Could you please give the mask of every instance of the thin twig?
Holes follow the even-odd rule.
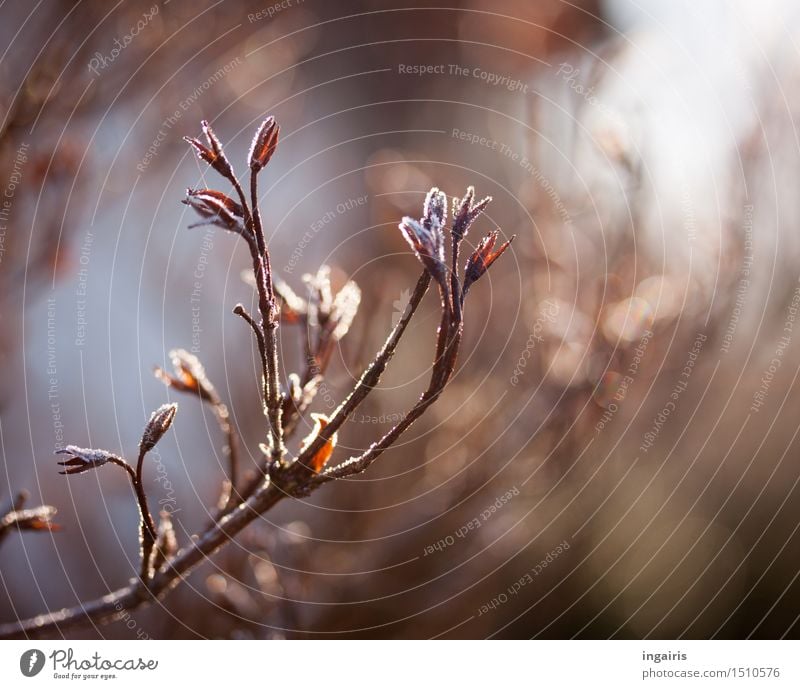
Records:
[[[226,452],[228,456],[228,475],[218,504],[223,508],[234,505],[237,499],[237,486],[239,477],[238,458],[238,437],[230,418],[230,414],[226,405],[220,402],[213,407],[219,425],[226,438]]]
[[[277,339],[278,313],[272,281],[269,250],[265,242],[258,201],[257,180],[258,172],[253,170],[250,177],[251,203],[254,230],[261,252],[261,268],[264,274],[263,287],[263,298],[268,304],[267,314],[262,311],[262,324],[268,376],[268,390],[267,409],[272,437],[271,456],[273,464],[281,461],[286,451],[283,439],[283,430],[281,422],[281,389],[279,375],[278,344]],[[261,292],[261,285],[256,274],[256,280]]]
[[[146,603],[152,602],[170,590],[197,565],[212,555],[217,549],[278,502],[289,495],[287,491],[272,484],[267,484],[259,492],[211,527],[188,546],[169,559],[159,571],[154,573],[149,582],[134,579],[129,585],[93,601],[59,611],[0,626],[0,639],[43,634],[54,632],[62,633],[72,627],[93,622],[97,624],[114,620]]]
[[[509,245],[510,241],[493,251],[498,232],[490,233],[471,256],[462,288],[457,269],[460,239],[490,199],[472,205],[474,190],[470,187],[458,208],[452,231],[452,268],[448,278],[444,260],[444,227],[447,199],[437,187],[430,190],[424,205],[424,217],[418,222],[406,216],[399,226],[424,268],[403,315],[355,386],[329,419],[319,420],[317,437],[305,443],[298,457],[285,460],[285,441],[315,393],[318,380],[330,360],[336,342],[348,331],[358,306],[361,292],[350,282],[333,300],[327,266],[318,271],[305,306],[278,289],[294,323],[304,318],[306,366],[302,379],[291,373],[285,396],[281,389],[277,334],[279,312],[258,203],[257,175],[269,161],[278,142],[278,128],[273,118],[267,118],[258,131],[250,151],[250,203],[208,122],[202,123],[208,146],[195,139],[188,139],[200,158],[233,184],[242,206],[218,190],[189,190],[186,201],[207,221],[245,238],[252,258],[261,320],[260,324],[239,304],[234,310],[253,330],[261,359],[264,409],[269,419],[271,443],[262,467],[243,487],[239,488],[238,441],[229,413],[195,356],[181,350],[172,351],[175,376],[157,369],[157,375],[169,385],[195,395],[212,406],[225,439],[230,465],[218,516],[188,546],[176,552],[177,544],[169,516],[164,514],[158,530],[149,509],[143,482],[144,458],[171,426],[178,405],[163,404],[151,417],[142,436],[135,469],[123,459],[106,451],[69,446],[57,453],[72,456],[61,464],[67,474],[83,473],[110,462],[125,469],[132,482],[141,517],[140,536],[142,555],[140,577],[107,596],[75,607],[0,626],[0,638],[48,633],[91,622],[100,623],[120,618],[131,610],[165,595],[195,567],[284,497],[305,497],[325,483],[364,471],[438,399],[454,372],[463,330],[463,298],[472,283],[478,279]],[[429,384],[409,413],[364,452],[327,471],[325,467],[335,446],[335,433],[377,385],[433,278],[438,284],[442,310]],[[44,505],[41,514],[45,527],[31,521],[30,528],[53,528],[48,519],[55,509]],[[0,540],[6,533],[0,525]]]
[[[149,577],[150,571],[150,560],[156,539],[156,527],[149,509],[143,483],[143,465],[147,450],[141,449],[138,457],[136,469],[133,481],[141,518],[140,528],[141,550],[141,578],[146,581]]]
[[[429,287],[431,278],[427,271],[423,271],[403,315],[371,363],[363,373],[355,387],[335,411],[325,427],[316,438],[298,458],[298,462],[305,463],[318,452],[321,447],[328,441],[379,382],[382,374],[392,357],[400,340]]]

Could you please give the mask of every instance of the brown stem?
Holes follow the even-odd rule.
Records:
[[[461,320],[462,301],[460,297],[461,289],[458,274],[458,262],[461,238],[453,234],[452,239],[451,288],[450,292],[454,317],[457,320]]]
[[[265,339],[267,358],[267,368],[269,376],[269,389],[268,412],[272,437],[271,454],[273,463],[279,462],[285,454],[286,450],[283,438],[283,429],[281,419],[282,413],[281,396],[278,369],[277,340],[277,321],[265,324]]]
[[[254,226],[252,217],[243,188],[237,178],[232,174],[228,179],[232,184],[238,196],[243,209],[245,220],[245,226],[250,232],[254,234]],[[257,245],[260,251],[261,247]]]
[[[278,312],[272,280],[270,257],[264,237],[258,200],[257,181],[258,171],[252,171],[250,179],[251,200],[253,227],[261,254],[261,269],[263,273],[263,282],[256,273],[256,281],[261,300],[266,303],[266,309],[262,308],[262,327],[266,358],[268,381],[267,411],[270,423],[272,441],[271,456],[273,464],[281,461],[286,451],[283,439],[283,429],[281,421],[281,393],[279,373],[277,330],[278,326]]]
[[[235,535],[282,499],[288,495],[293,486],[289,485],[282,488],[269,483],[233,512],[224,517],[189,545],[167,561],[162,569],[154,573],[149,582],[134,579],[129,585],[96,600],[63,610],[0,626],[0,638],[37,635],[53,632],[63,633],[68,628],[87,623],[101,623],[111,621],[144,604],[156,600],[171,589],[197,565],[208,558]]]
[[[263,397],[265,409],[269,399],[267,356],[263,334],[258,325],[242,304],[237,304],[233,311],[237,315],[244,319],[251,328],[256,339],[262,365],[262,375]]]
[[[219,503],[222,508],[234,505],[237,499],[238,467],[238,437],[231,421],[229,412],[225,404],[218,402],[213,408],[220,428],[225,435],[229,466],[227,480],[224,485],[223,490]]]
[[[267,340],[266,325],[275,318],[275,300],[272,282],[269,256],[265,241],[258,203],[256,175],[254,171],[251,175],[251,199],[252,211],[248,205],[244,190],[237,178],[233,175],[229,178],[238,195],[245,214],[245,224],[251,235],[248,241],[259,300],[259,310],[262,320],[262,333],[257,336],[264,372],[264,409],[269,410],[271,401],[270,392],[271,381],[268,363],[270,349]],[[241,313],[234,311],[243,316],[253,327],[254,323],[248,315],[244,317],[244,308],[241,306]],[[255,243],[251,240],[255,237]]]
[[[156,527],[149,509],[142,479],[143,471],[143,464],[147,451],[140,449],[135,473],[132,478],[139,508],[141,520],[140,527],[141,557],[141,569],[140,574],[143,580],[147,581],[150,576],[150,565],[152,550],[156,540]],[[124,465],[130,469],[129,474],[133,471],[125,461]]]
[[[250,189],[252,213],[252,223],[260,254],[264,257],[265,262],[267,294],[274,302],[274,292],[272,282],[269,254],[264,235],[263,228],[258,200],[257,181],[257,172],[252,170],[250,180]]]

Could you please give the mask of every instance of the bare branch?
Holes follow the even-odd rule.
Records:
[[[458,276],[459,245],[472,222],[485,208],[490,198],[473,205],[474,191],[470,186],[465,197],[453,205],[450,268],[448,273],[443,229],[447,219],[447,197],[435,186],[427,195],[420,220],[405,217],[399,227],[424,268],[403,315],[361,377],[331,417],[312,413],[316,426],[295,457],[286,458],[285,438],[289,436],[312,400],[336,345],[352,325],[360,299],[360,289],[350,281],[333,297],[327,265],[308,278],[309,294],[305,304],[288,286],[273,278],[259,207],[257,176],[275,152],[279,130],[273,118],[267,118],[256,133],[247,161],[251,172],[249,202],[215,134],[205,121],[202,125],[208,145],[189,138],[199,157],[232,183],[239,202],[215,190],[190,191],[187,201],[205,221],[241,235],[246,240],[251,256],[261,319],[259,324],[240,303],[234,310],[253,330],[261,360],[264,410],[269,420],[270,444],[261,446],[265,457],[260,470],[239,489],[238,438],[226,408],[196,357],[182,350],[171,351],[174,375],[157,369],[157,377],[179,391],[195,395],[212,406],[225,439],[230,466],[216,518],[181,551],[168,513],[162,513],[157,528],[149,508],[143,482],[144,459],[172,425],[177,405],[164,405],[153,413],[142,434],[135,468],[123,459],[107,451],[68,446],[62,453],[71,457],[61,464],[66,474],[84,473],[111,462],[127,471],[135,491],[140,514],[141,567],[139,577],[113,593],[75,607],[0,626],[0,638],[56,633],[87,622],[101,623],[116,619],[133,609],[160,598],[255,519],[286,497],[305,497],[325,483],[361,473],[403,434],[440,396],[454,372],[463,330],[463,300],[471,286],[509,246],[510,240],[495,251],[497,231],[487,236],[468,260],[463,281]],[[330,469],[325,468],[334,450],[338,430],[378,384],[433,279],[439,288],[441,318],[436,338],[433,364],[429,384],[409,413],[364,452]],[[277,329],[282,315],[275,292],[284,306],[286,323],[302,323],[305,328],[305,372],[289,375],[285,394],[280,384]],[[53,528],[49,518],[55,509],[45,506],[20,513],[20,497],[0,520],[0,540],[12,523],[37,528]]]

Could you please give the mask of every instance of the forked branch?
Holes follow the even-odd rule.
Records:
[[[474,221],[492,200],[488,197],[476,203],[471,186],[463,198],[453,200],[450,227],[450,258],[446,257],[445,231],[448,225],[448,203],[445,194],[435,187],[427,194],[421,219],[405,217],[398,226],[424,268],[404,313],[355,385],[330,417],[313,413],[314,429],[291,454],[285,445],[312,404],[337,342],[348,333],[360,303],[360,289],[351,281],[334,295],[327,266],[306,277],[307,297],[303,299],[273,274],[259,206],[257,178],[272,157],[278,144],[279,127],[271,116],[257,130],[248,157],[250,180],[248,197],[211,126],[202,122],[206,143],[188,137],[198,156],[232,185],[235,199],[217,189],[189,189],[185,200],[200,216],[202,224],[211,224],[241,236],[248,247],[253,268],[249,278],[257,292],[258,318],[252,315],[240,304],[233,310],[252,330],[260,357],[263,410],[268,423],[260,468],[242,482],[238,462],[239,440],[227,409],[197,358],[181,349],[170,352],[174,372],[156,369],[156,376],[176,391],[197,397],[213,409],[225,440],[228,467],[216,513],[211,523],[180,550],[168,514],[163,513],[157,526],[149,508],[143,481],[145,457],[170,427],[178,405],[166,404],[153,414],[143,434],[135,467],[111,452],[69,446],[62,452],[71,458],[61,463],[67,474],[83,473],[108,463],[122,467],[130,477],[140,514],[141,568],[128,585],[97,600],[0,627],[0,637],[55,633],[79,624],[109,622],[166,593],[249,524],[285,497],[305,497],[325,483],[363,472],[439,398],[453,374],[464,327],[464,302],[469,290],[507,248],[512,238],[495,250],[498,232],[487,234],[469,258],[461,275],[458,268],[460,245]],[[392,428],[360,454],[331,465],[339,429],[377,386],[433,280],[438,291],[441,309],[429,382],[416,403]],[[304,371],[288,375],[282,383],[277,331],[281,323],[303,328]],[[6,521],[49,524],[50,508],[38,508],[48,512],[25,517],[4,517],[0,525],[0,540],[6,532]],[[18,508],[12,505],[8,515],[18,515]]]

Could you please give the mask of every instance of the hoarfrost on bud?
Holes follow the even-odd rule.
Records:
[[[169,355],[171,359],[174,373],[170,374],[157,366],[154,372],[156,377],[167,385],[179,391],[196,395],[205,401],[215,404],[219,403],[219,398],[214,387],[206,375],[204,367],[197,357],[183,349],[175,349],[170,351]]]
[[[280,128],[277,124],[274,117],[270,116],[264,121],[256,132],[252,141],[248,157],[249,164],[252,171],[257,172],[266,166],[276,150],[278,142]]]
[[[232,232],[243,234],[245,226],[244,212],[242,206],[226,195],[219,191],[208,189],[193,189],[189,188],[186,192],[187,196],[183,203],[193,208],[204,220],[198,225],[210,224]]]
[[[441,283],[446,277],[446,269],[444,263],[444,248],[443,235],[439,227],[429,228],[422,222],[406,216],[398,226],[406,240],[431,276]]]
[[[466,294],[470,286],[486,273],[491,266],[505,251],[515,238],[515,235],[505,242],[495,251],[494,248],[500,231],[495,230],[482,239],[481,242],[469,258],[465,268],[463,293]]]
[[[62,462],[58,462],[59,465],[67,468],[63,471],[59,472],[63,475],[69,475],[81,473],[98,468],[115,458],[114,454],[105,450],[99,449],[81,448],[75,445],[68,445],[66,448],[56,451],[56,454],[70,456],[70,459]]]
[[[140,443],[140,451],[144,453],[150,451],[161,439],[170,427],[174,419],[178,406],[175,402],[161,406],[152,414],[144,430]]]
[[[456,199],[453,200],[453,219],[452,232],[453,236],[457,241],[461,241],[466,235],[470,227],[477,217],[482,213],[492,200],[491,196],[486,197],[477,203],[473,204],[475,193],[474,187],[469,186],[465,195],[460,201]]]
[[[432,229],[437,227],[440,229],[445,226],[447,215],[447,196],[436,187],[432,187],[426,196],[423,208],[423,218],[426,226]]]

